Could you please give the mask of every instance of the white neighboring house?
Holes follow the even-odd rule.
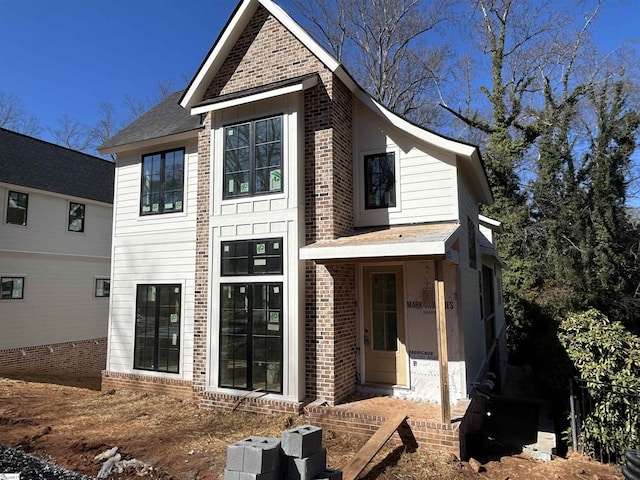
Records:
[[[105,365],[110,285],[110,269],[114,163],[5,129],[0,129],[0,326],[0,373],[24,372],[69,375],[99,374]]]

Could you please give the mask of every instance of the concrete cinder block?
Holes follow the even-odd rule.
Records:
[[[280,480],[279,472],[254,473],[242,472],[237,472],[239,476],[238,475],[238,480]]]
[[[239,476],[240,472],[239,471],[231,470],[225,468],[224,473],[224,480],[239,480]]]
[[[322,472],[314,477],[313,476],[313,480],[342,480],[343,478],[342,471],[340,470],[336,470],[326,469],[326,470]]]
[[[243,470],[244,462],[244,439],[227,446],[227,454],[226,469],[238,472]],[[225,480],[227,480],[226,477],[226,471],[225,474]]]
[[[305,425],[300,427],[294,428],[283,432],[282,437],[282,449],[285,455],[292,457],[301,458],[307,457],[319,451],[322,447],[322,428],[311,425]]]
[[[325,448],[321,448],[320,450],[306,457],[302,458],[293,457],[289,456],[286,476],[287,480],[311,480],[317,475],[326,470],[326,454],[327,452]]]
[[[253,436],[241,441],[244,449],[242,472],[258,474],[273,472],[280,470],[281,444],[280,439]]]

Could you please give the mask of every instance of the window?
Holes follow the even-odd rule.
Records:
[[[80,203],[70,202],[69,205],[68,226],[68,230],[74,232],[84,232],[85,214],[85,205]]]
[[[476,234],[476,226],[469,216],[468,218],[467,226],[468,230],[468,244],[469,262],[469,266],[472,270],[477,268],[477,257]]]
[[[495,324],[495,303],[494,284],[493,280],[494,274],[492,269],[483,265],[481,270],[482,282],[482,307],[483,317],[485,324],[485,339],[487,352],[490,350],[496,337]]]
[[[252,390],[260,389],[269,392],[282,393],[282,283],[246,283],[242,284],[221,284],[221,311],[219,385],[223,387]]]
[[[0,277],[1,289],[1,299],[23,299],[24,281],[24,277]]]
[[[176,284],[168,285],[138,285],[136,299],[134,369],[151,370],[160,372],[179,373],[180,347],[180,318],[181,286]]]
[[[106,278],[98,278],[95,282],[95,297],[110,297],[110,279]]]
[[[6,219],[6,223],[18,225],[27,225],[28,195],[28,194],[9,190]]]
[[[387,153],[368,155],[364,156],[365,170],[365,209],[396,207],[395,167],[395,153]]]
[[[244,241],[222,242],[222,263],[221,272],[223,276],[240,275],[249,275],[282,274],[283,269],[282,238],[277,239],[257,240]]]
[[[184,184],[183,180],[184,170],[184,149],[178,149],[143,156],[142,165],[141,210],[141,215],[150,215],[177,212],[183,211]]]
[[[282,121],[280,116],[224,127],[224,175],[223,198],[231,198],[282,191]]]

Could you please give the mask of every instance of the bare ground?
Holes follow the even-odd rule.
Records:
[[[95,455],[117,445],[124,458],[134,458],[154,465],[153,478],[180,480],[216,480],[222,477],[226,461],[226,449],[229,444],[252,435],[279,437],[283,430],[307,423],[302,416],[260,416],[239,412],[233,413],[199,409],[195,403],[160,396],[123,391],[99,393],[99,379],[64,379],[75,386],[60,385],[61,379],[31,377],[26,380],[0,378],[0,445],[18,448],[68,469],[95,477],[101,466],[93,460]],[[623,478],[619,468],[598,463],[579,455],[547,462],[536,461],[524,454],[511,455],[486,463],[480,473],[475,473],[466,462],[460,462],[451,456],[423,450],[407,453],[392,444],[381,451],[365,472],[365,480],[416,479],[563,480],[610,480]],[[328,466],[341,470],[364,444],[364,439],[355,438],[344,433],[324,430],[323,443],[328,451]],[[139,478],[132,472],[113,477],[128,480]]]

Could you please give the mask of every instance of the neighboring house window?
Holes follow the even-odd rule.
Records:
[[[23,299],[24,281],[24,277],[0,277],[1,289],[1,299]]]
[[[161,284],[157,285],[137,285],[135,329],[134,369],[151,370],[160,372],[179,373],[180,349],[180,324],[181,286],[177,284]]]
[[[177,212],[183,211],[184,184],[184,149],[177,149],[142,156],[142,163],[141,210],[141,215],[150,215]]]
[[[282,238],[275,239],[223,242],[221,243],[222,252],[222,261],[221,270],[223,276],[240,275],[282,274],[283,257],[282,252]]]
[[[6,219],[6,223],[18,225],[27,225],[28,195],[28,194],[9,190]]]
[[[95,297],[110,297],[110,279],[106,278],[97,278],[95,282]]]
[[[70,202],[69,205],[68,226],[68,230],[74,232],[84,232],[85,216],[85,205],[80,203]]]
[[[476,234],[476,226],[469,216],[468,219],[468,242],[469,264],[470,269],[477,269],[477,257]]]
[[[487,351],[489,351],[496,337],[495,322],[495,298],[493,276],[494,278],[493,269],[483,265],[482,268],[482,309],[485,325],[485,338]]]
[[[283,179],[282,174],[283,161],[282,156],[282,118],[278,116],[224,127],[224,165],[223,198],[231,198],[277,192],[282,192]]]
[[[367,155],[364,157],[365,179],[365,208],[370,209],[396,207],[395,163],[395,154],[391,152],[381,154]]]
[[[278,393],[282,393],[282,327],[283,323],[282,312],[282,283],[252,283],[236,284],[221,284],[220,370],[219,383],[220,387],[253,390],[259,389],[264,391]]]

